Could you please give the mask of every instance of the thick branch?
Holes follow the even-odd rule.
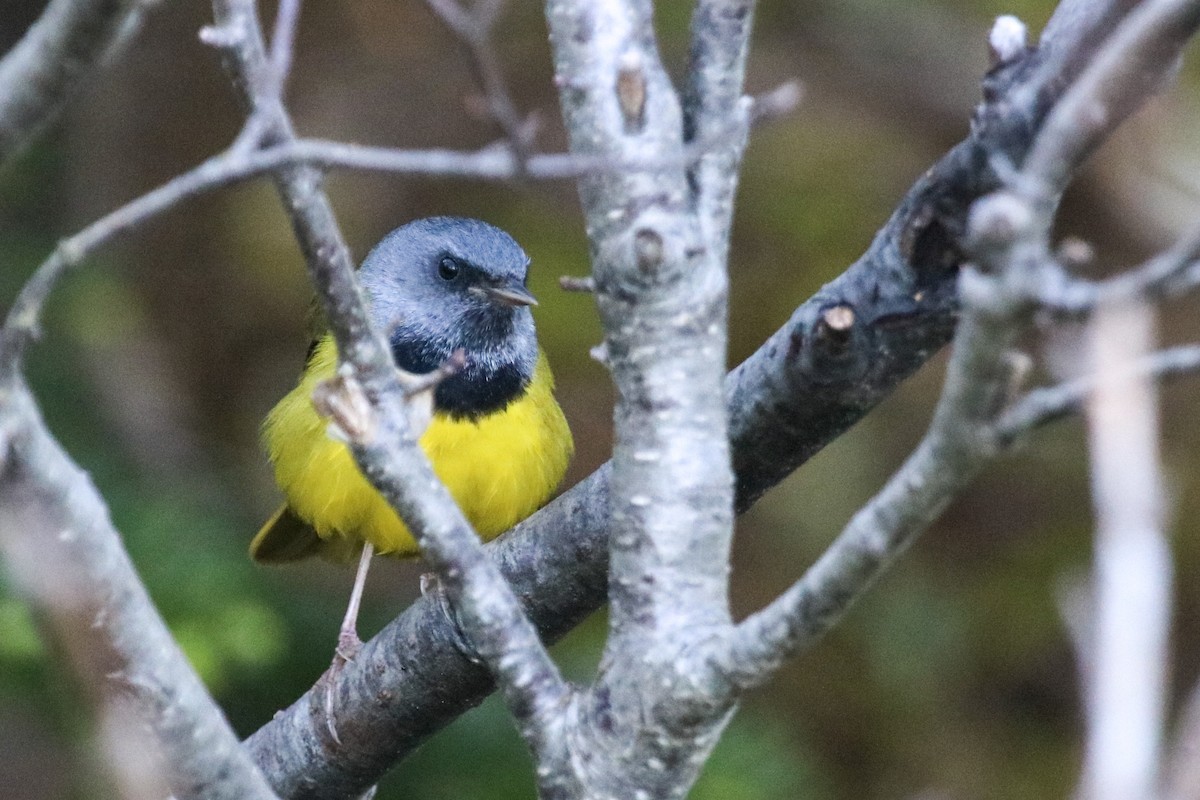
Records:
[[[730,627],[727,591],[732,522],[733,488],[722,386],[726,345],[726,279],[724,253],[716,243],[728,235],[705,231],[696,214],[687,173],[682,169],[664,169],[649,173],[623,173],[581,179],[580,194],[592,250],[597,303],[605,332],[606,360],[617,388],[610,507],[609,634],[599,674],[574,719],[570,769],[590,797],[680,796],[690,787],[726,720],[731,698],[713,695],[682,662],[685,653]],[[682,108],[656,48],[649,0],[549,1],[545,7],[555,59],[563,115],[573,153],[625,155],[641,151],[666,158],[685,150]],[[737,177],[723,175],[730,193]]]
[[[52,0],[38,20],[15,47],[0,62],[0,166],[8,161],[60,111],[93,75],[131,39],[150,0]]]

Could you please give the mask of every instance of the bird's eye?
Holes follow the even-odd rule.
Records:
[[[438,274],[443,280],[450,281],[456,278],[460,272],[460,266],[452,257],[445,257],[440,262],[438,268]]]

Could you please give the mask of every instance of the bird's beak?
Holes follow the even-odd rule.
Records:
[[[525,288],[518,285],[483,287],[483,291],[489,300],[504,305],[512,307],[529,306],[534,306],[538,305],[537,301]]]

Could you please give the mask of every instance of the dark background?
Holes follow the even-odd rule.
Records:
[[[150,591],[192,660],[240,732],[247,735],[310,686],[329,662],[352,575],[324,562],[271,570],[250,564],[244,546],[279,499],[256,440],[259,420],[296,377],[307,343],[304,320],[310,296],[300,256],[272,187],[259,183],[192,201],[103,253],[57,291],[30,371],[50,424],[102,490]],[[990,799],[1067,796],[1079,770],[1081,735],[1078,679],[1055,596],[1087,569],[1091,520],[1081,427],[1067,421],[987,471],[836,631],[743,705],[692,796],[701,800],[946,797]],[[1017,12],[1036,32],[1053,8],[1048,0],[889,3],[884,0],[761,2],[747,85],[756,94],[798,76],[807,94],[797,114],[756,133],[747,156],[733,239],[730,364],[742,360],[808,296],[858,256],[909,184],[965,132],[986,62],[985,36],[994,14]],[[175,1],[152,13],[138,42],[48,134],[0,174],[0,306],[4,306],[57,240],[227,146],[242,120],[216,55],[197,41],[208,5]],[[288,99],[301,133],[379,145],[477,148],[499,136],[480,108],[462,48],[417,0],[352,0],[305,7]],[[515,185],[340,174],[327,183],[346,235],[358,259],[388,230],[413,217],[442,213],[478,216],[507,228],[530,253],[538,324],[578,446],[567,487],[608,458],[612,394],[608,376],[586,353],[601,335],[590,298],[559,291],[557,277],[587,273],[587,252],[575,190],[568,182]],[[732,595],[739,616],[764,604],[797,577],[910,450],[928,422],[941,377],[940,357],[860,424],[739,520]],[[1199,70],[1193,58],[1178,88],[1152,104],[1104,149],[1067,200],[1060,227],[1097,245],[1100,272],[1132,263],[1167,242],[1195,213],[1200,162],[1194,130]],[[28,613],[0,577],[0,798],[111,797],[80,696],[40,643]],[[501,707],[492,700],[426,745],[386,780],[380,798],[532,797],[530,762]],[[1168,389],[1164,428],[1179,579],[1172,676],[1181,697],[1198,677],[1197,474],[1194,383]],[[542,118],[541,149],[563,148],[544,25],[537,4],[514,3],[500,23],[498,42],[518,105]],[[399,612],[417,591],[419,564],[387,562],[371,574],[361,628],[368,635]],[[587,678],[601,646],[605,622],[598,614],[555,649],[569,674]],[[676,0],[658,6],[661,45],[675,75],[683,73],[690,5]],[[0,47],[9,47],[42,9],[40,1],[0,0]],[[1200,333],[1186,301],[1164,315],[1164,338],[1189,341]],[[1073,359],[1069,334],[1030,346]]]

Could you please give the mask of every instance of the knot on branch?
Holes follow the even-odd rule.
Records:
[[[869,363],[868,328],[862,324],[853,306],[846,303],[838,303],[821,309],[806,336],[799,326],[793,333],[789,355],[800,357],[801,368],[813,383],[827,384],[856,379],[865,373]]]
[[[638,52],[628,52],[622,56],[619,63],[616,81],[616,93],[624,124],[624,129],[627,134],[638,134],[643,129],[645,120],[645,107],[647,95],[647,82],[642,57]]]
[[[649,275],[657,272],[663,261],[664,255],[664,242],[662,236],[655,230],[648,228],[640,228],[635,232],[633,246],[637,267],[642,274]]]
[[[982,198],[972,205],[968,220],[968,238],[972,250],[981,256],[980,261],[985,263],[992,261],[990,257],[1008,251],[1020,239],[1027,234],[1034,222],[1034,215],[1029,203],[1012,192],[1000,191]]]
[[[957,225],[953,231],[932,206],[927,206],[914,215],[910,224],[905,229],[900,240],[900,252],[913,271],[918,289],[929,289],[943,284],[948,277],[956,272],[965,258],[958,243]]]

